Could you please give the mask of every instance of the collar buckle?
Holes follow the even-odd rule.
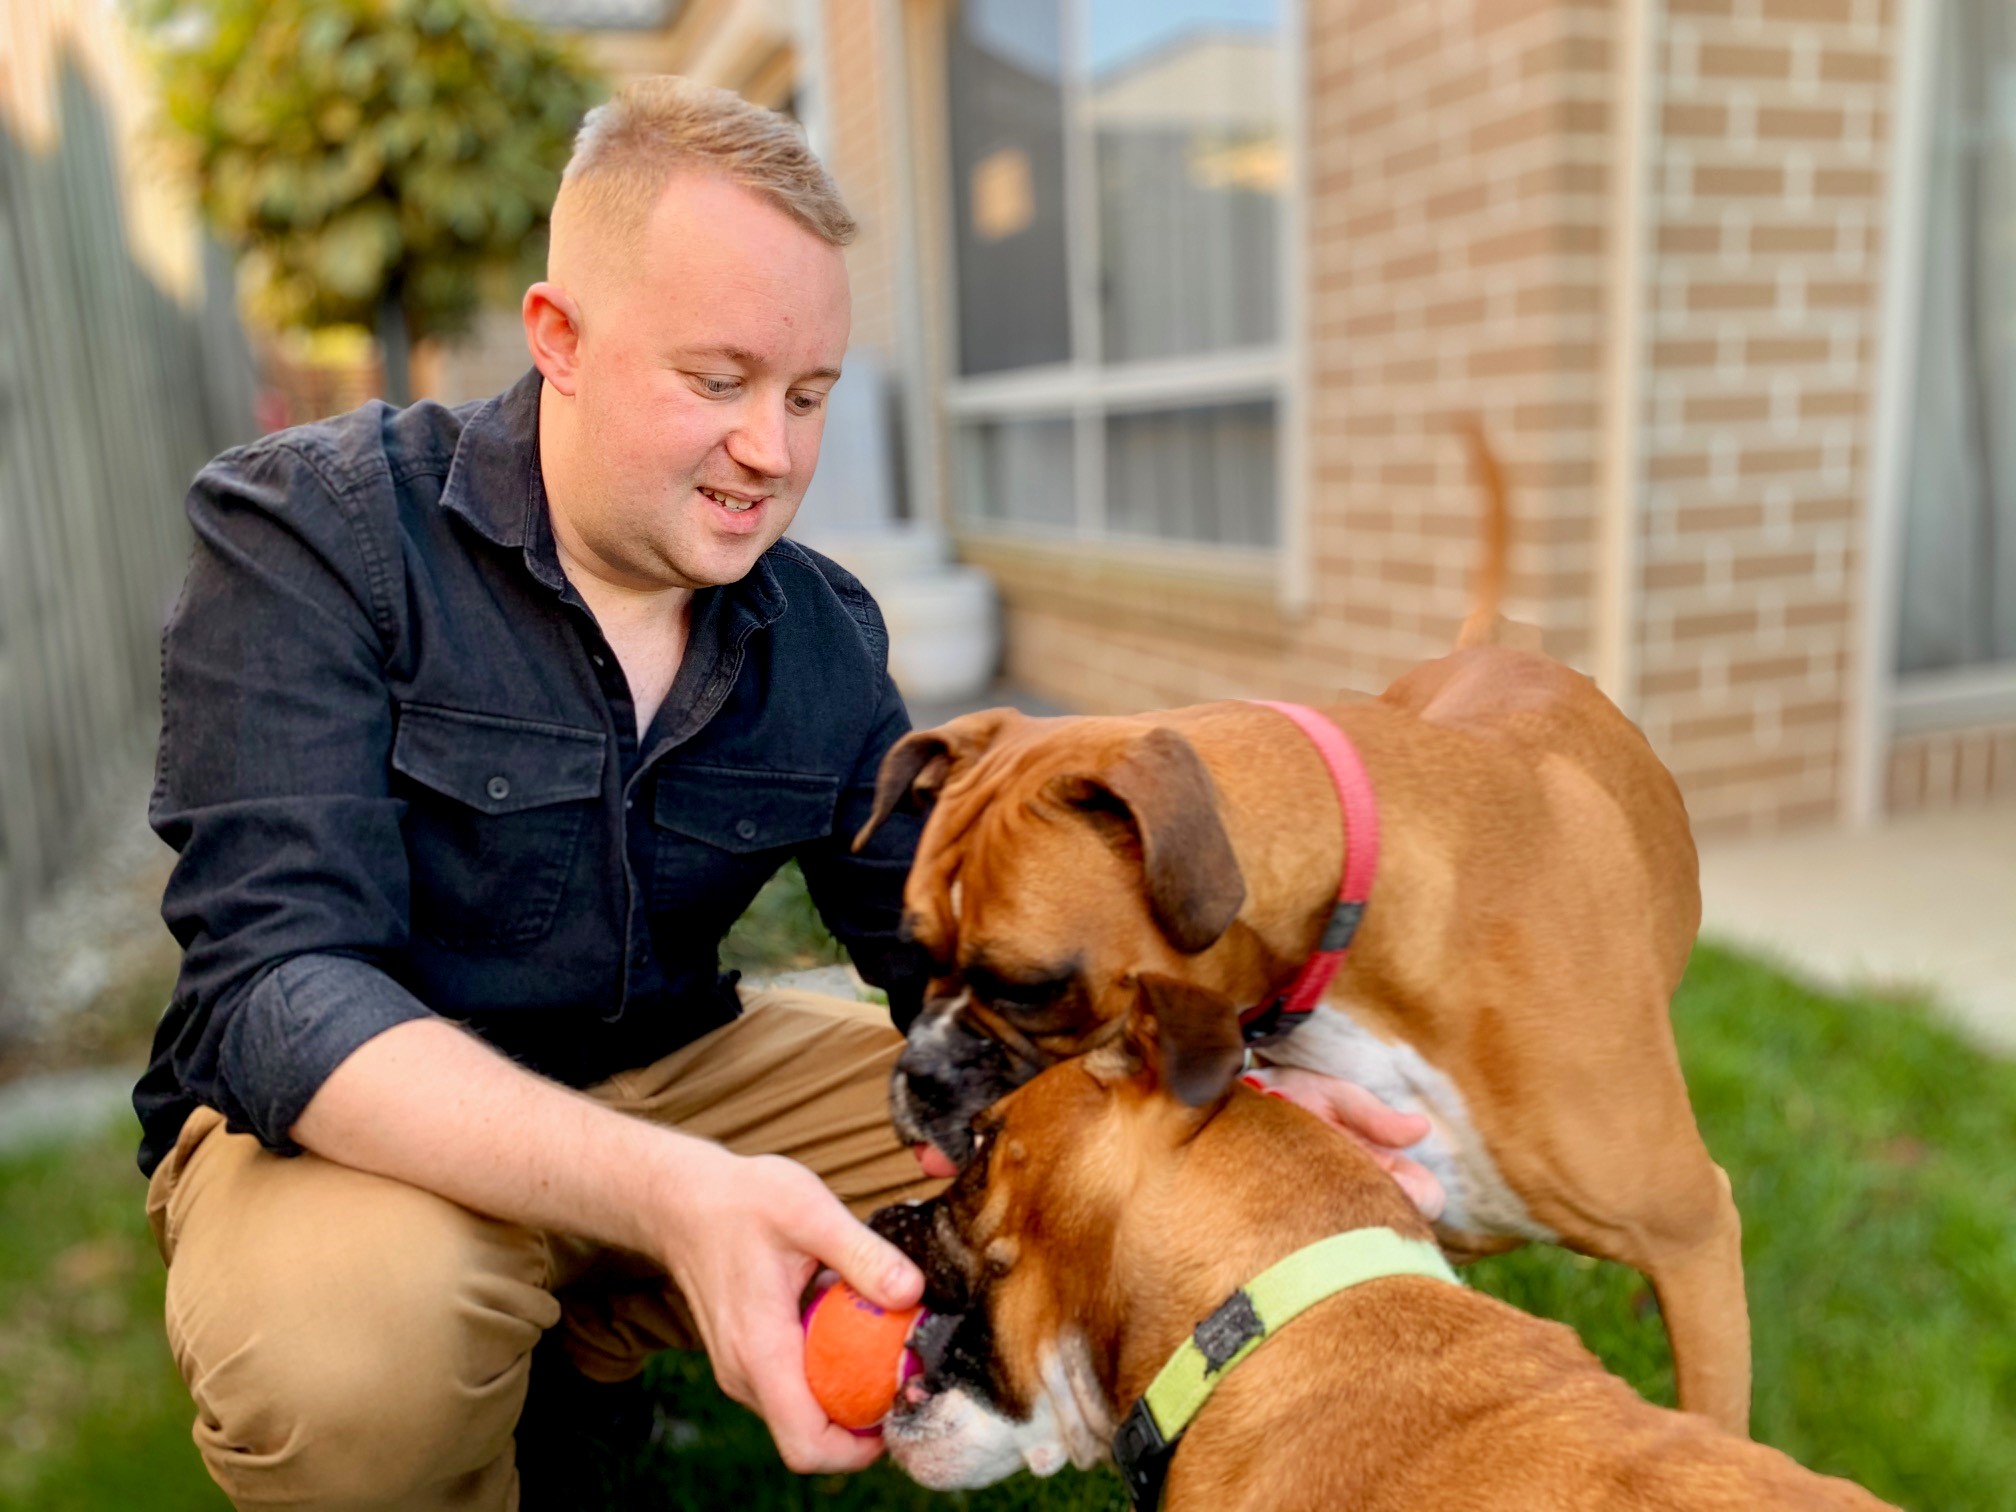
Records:
[[[1127,1488],[1132,1506],[1139,1512],[1152,1512],[1160,1506],[1162,1492],[1173,1458],[1174,1444],[1165,1439],[1144,1396],[1136,1402],[1116,1433],[1113,1446],[1114,1457]]]

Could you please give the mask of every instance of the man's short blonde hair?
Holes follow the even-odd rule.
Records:
[[[556,222],[583,215],[622,244],[637,236],[672,176],[682,171],[712,174],[753,191],[831,245],[846,246],[859,230],[833,182],[789,117],[746,101],[729,90],[701,85],[679,76],[657,74],[625,83],[610,100],[589,112],[578,132],[554,210]]]

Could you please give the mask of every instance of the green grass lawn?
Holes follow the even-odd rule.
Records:
[[[1817,1468],[1850,1476],[1915,1512],[1979,1512],[2016,1505],[2016,1075],[1936,1026],[1914,1006],[1816,995],[1753,960],[1705,946],[1696,955],[1673,1009],[1684,1062],[1707,1143],[1732,1175],[1742,1210],[1756,1355],[1756,1434]],[[223,1508],[188,1443],[189,1410],[160,1336],[161,1273],[140,1213],[141,1191],[125,1133],[78,1147],[0,1162],[0,1509],[76,1512]],[[650,1377],[661,1411],[656,1444],[635,1462],[600,1467],[576,1509],[658,1506],[1070,1509],[1124,1505],[1110,1474],[1027,1479],[963,1499],[928,1495],[883,1466],[859,1478],[794,1478],[777,1467],[760,1424],[714,1392],[700,1358],[663,1357]],[[1474,1266],[1470,1281],[1523,1307],[1571,1323],[1606,1361],[1654,1399],[1671,1402],[1670,1363],[1654,1303],[1633,1272],[1537,1249]],[[787,883],[766,900],[759,922],[777,927],[759,949],[739,939],[737,965],[788,956],[798,965],[824,958],[802,939],[804,912]]]

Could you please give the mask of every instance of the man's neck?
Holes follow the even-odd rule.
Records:
[[[672,685],[686,649],[695,590],[687,586],[641,585],[618,565],[603,559],[575,529],[568,505],[579,500],[584,483],[572,465],[580,438],[572,432],[569,415],[557,405],[549,384],[542,392],[539,418],[540,460],[555,548],[565,576],[592,613],[625,674],[634,705],[637,736],[640,742]]]
[[[556,525],[556,544],[563,571],[595,618],[623,670],[633,701],[636,733],[640,742],[676,678],[688,642],[694,590],[678,587],[637,590],[596,571],[599,564],[572,551]]]

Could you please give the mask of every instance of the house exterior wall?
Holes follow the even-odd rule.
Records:
[[[873,23],[876,6],[859,0],[817,0],[824,7],[823,36],[826,65],[824,83],[825,114],[830,135],[824,159],[861,231],[847,254],[853,301],[852,344],[872,346],[893,357],[897,341],[894,272],[896,224],[895,176],[904,169],[887,120],[890,95],[885,39]]]
[[[2016,798],[2016,723],[1996,723],[1973,728],[1901,736],[1891,744],[1886,770],[1885,808],[1888,813],[1899,814],[1992,800]]]
[[[1659,48],[1662,101],[1654,209],[1643,504],[1636,716],[1681,782],[1697,824],[1758,827],[1830,818],[1840,812],[1846,778],[1857,590],[1872,488],[1867,440],[1874,403],[1895,0],[1664,0]]]
[[[1898,0],[1649,0],[1651,90],[1643,203],[1617,194],[1629,139],[1622,6],[1609,0],[1474,0],[1432,7],[1395,0],[1304,0],[1305,265],[1307,606],[1291,613],[1273,576],[1197,570],[1156,555],[961,534],[962,553],[994,573],[1007,611],[1008,674],[1040,695],[1092,712],[1232,696],[1330,697],[1374,689],[1451,642],[1477,554],[1478,493],[1452,422],[1479,414],[1508,467],[1517,515],[1509,614],[1542,627],[1551,653],[1596,672],[1605,592],[1624,604],[1624,682],[1610,689],[1674,769],[1702,828],[1760,828],[1838,817],[1848,784],[1861,559],[1873,485],[1867,442],[1875,403]],[[1892,807],[2016,787],[2006,730],[1899,738],[1886,755]],[[1617,416],[1605,366],[1618,323],[1608,293],[1624,236],[1643,237],[1643,269],[1628,289],[1644,331],[1632,414]],[[1614,562],[1603,545],[1604,447],[1628,435],[1627,549]],[[942,280],[922,292],[935,350],[948,347]],[[914,42],[944,25],[942,4],[908,0]],[[918,191],[942,222],[944,190],[925,173]],[[829,5],[829,38],[862,21]]]

